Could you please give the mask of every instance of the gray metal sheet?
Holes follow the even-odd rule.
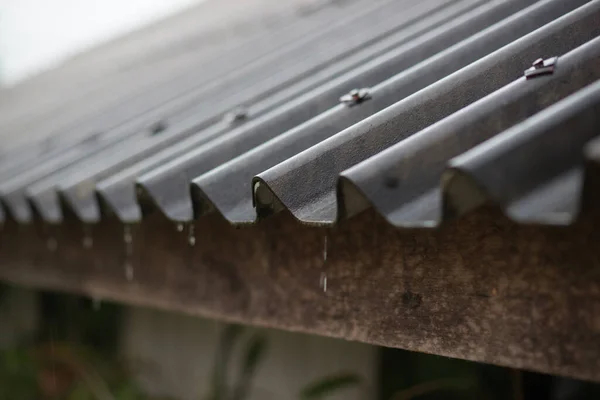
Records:
[[[329,13],[318,13],[307,20],[277,32],[276,38],[260,37],[223,55],[198,64],[186,75],[168,79],[134,95],[128,94],[107,108],[84,117],[71,126],[54,129],[58,123],[51,120],[43,122],[40,129],[48,131],[51,126],[54,132],[50,133],[55,149],[47,152],[46,144],[41,145],[45,155],[23,162],[13,162],[11,166],[0,169],[0,175],[12,176],[18,171],[27,170],[33,165],[38,166],[42,160],[49,157],[60,158],[66,163],[74,160],[61,154],[66,150],[72,155],[72,147],[77,146],[78,138],[94,134],[98,135],[100,145],[106,146],[120,140],[125,136],[134,134],[159,120],[168,118],[178,120],[202,112],[207,113],[206,101],[210,99],[221,99],[243,89],[250,88],[261,78],[265,79],[266,66],[284,59],[287,63],[278,73],[297,78],[301,68],[307,69],[307,65],[317,65],[321,62],[334,62],[336,55],[349,51],[348,46],[354,43],[351,37],[358,37],[365,42],[385,32],[394,22],[389,15],[393,15],[404,3],[393,0],[387,0],[366,4],[360,2],[346,10],[344,18],[333,19]],[[319,47],[335,50],[328,54],[312,50]],[[349,28],[357,24],[365,27],[359,31],[353,31]],[[258,88],[253,88],[252,96],[259,95]],[[237,102],[242,102],[247,99],[241,96]],[[87,157],[90,153],[85,153],[78,158]],[[27,136],[37,136],[32,131]],[[157,76],[157,81],[166,79]],[[382,24],[373,24],[378,20]]]
[[[464,212],[460,206],[474,206],[473,200],[480,197],[468,195],[476,189],[465,191],[463,184],[459,190],[452,190],[449,176],[442,177],[451,159],[484,142],[472,152],[477,156],[465,154],[458,159],[456,168],[473,178],[473,187],[482,188],[498,204],[504,205],[509,216],[517,220],[534,219],[547,213],[542,203],[549,200],[558,206],[559,193],[549,196],[541,191],[531,194],[534,188],[541,187],[558,175],[553,169],[565,172],[563,161],[572,167],[581,154],[583,145],[590,139],[591,129],[585,130],[580,127],[594,126],[588,115],[598,109],[594,106],[599,86],[595,85],[582,91],[511,130],[491,140],[496,135],[543,110],[565,97],[600,79],[600,38],[596,38],[559,58],[554,73],[533,79],[521,78],[342,173],[338,186],[338,207],[343,216],[355,215],[371,204],[392,224],[399,227],[435,227],[445,219]],[[549,132],[546,127],[557,124],[575,113],[582,118]],[[446,207],[442,207],[442,192],[454,194]]]
[[[261,58],[260,62],[244,68],[245,74],[239,73],[225,80],[217,80],[196,99],[191,107],[165,119],[167,124],[166,130],[155,137],[146,133],[147,127],[156,121],[156,114],[172,112],[168,102],[159,110],[135,119],[102,137],[104,152],[98,152],[101,146],[91,154],[76,149],[49,161],[67,169],[47,175],[58,168],[49,168],[43,163],[25,172],[26,180],[14,177],[7,189],[1,188],[16,217],[22,221],[31,220],[31,213],[27,214],[24,196],[26,189],[43,218],[50,222],[58,222],[62,219],[56,190],[60,188],[78,216],[88,222],[97,222],[100,216],[94,193],[94,183],[129,166],[219,120],[225,112],[241,103],[257,101],[287,86],[318,68],[335,62],[336,58],[351,55],[356,49],[394,31],[399,23],[394,15],[407,7],[407,1],[401,2],[387,1],[386,6],[370,7],[367,12],[334,24],[324,32],[309,35],[306,39]],[[433,0],[428,0],[416,8],[429,12],[444,3]],[[351,30],[354,25],[366,26],[360,32]],[[276,60],[280,60],[277,70],[272,70]]]
[[[422,62],[392,79],[372,89],[372,99],[358,106],[350,108],[339,105],[297,127],[202,176],[194,179],[192,187],[197,214],[216,209],[230,222],[236,224],[253,223],[256,219],[256,213],[253,207],[251,181],[253,176],[320,142],[377,111],[430,84],[467,64],[536,28],[564,13],[564,1],[545,1],[532,6],[509,19],[489,28],[475,37],[447,50],[436,56]],[[446,25],[441,25],[418,40],[412,41],[405,53],[398,52],[398,58],[406,59],[414,50],[425,56],[428,48],[436,49],[436,44],[450,44],[452,39],[456,42],[478,32],[480,28],[488,26],[527,5],[522,2],[489,2],[484,6],[466,13]],[[370,69],[377,70],[376,59]]]
[[[254,180],[255,198],[258,212],[267,215],[284,206],[301,222],[317,225],[331,225],[342,215],[337,215],[336,188],[339,174],[349,168],[495,91],[519,77],[532,61],[539,57],[565,53],[600,35],[600,2],[593,1],[506,46],[376,114],[270,169],[258,175]],[[375,97],[364,105],[374,102]]]
[[[536,24],[542,25],[540,14],[533,12],[501,35],[495,31],[455,52],[445,51],[443,56],[415,66],[421,60],[477,32],[481,29],[525,6],[523,2],[492,2],[466,13],[445,24],[439,24],[406,44],[312,92],[287,107],[277,110],[271,118],[263,124],[223,139],[218,146],[208,146],[191,153],[175,166],[170,165],[153,172],[139,180],[140,184],[168,216],[174,219],[190,220],[194,215],[188,192],[187,181],[208,171],[236,156],[293,127],[293,131],[284,135],[285,139],[277,140],[272,144],[264,145],[233,166],[232,173],[211,194],[219,191],[220,198],[202,202],[208,196],[196,195],[197,214],[209,210],[211,202],[218,206],[229,202],[233,212],[229,215],[223,206],[219,209],[234,223],[247,223],[256,219],[250,201],[250,182],[253,175],[270,166],[325,138],[406,96],[434,81],[521,35],[523,30],[533,30]],[[412,67],[409,71],[374,87],[372,99],[356,107],[349,108],[339,104],[327,111],[328,105],[338,103],[337,97],[355,86],[370,86],[408,67]],[[548,7],[544,14],[546,22],[561,14],[553,7]],[[296,127],[296,125],[319,112],[325,113],[310,121]],[[195,187],[202,185],[201,181],[195,181]],[[233,175],[237,175],[234,181],[229,180]],[[246,160],[253,159],[254,166]],[[204,182],[210,182],[211,176]]]
[[[521,7],[515,2],[494,2],[483,11],[478,9],[464,18],[454,19],[446,25],[437,26],[440,18],[435,15],[414,26],[409,26],[404,34],[409,42],[320,86],[316,89],[296,98],[262,117],[224,135],[140,177],[138,181],[143,197],[149,198],[169,218],[179,221],[190,221],[194,216],[192,204],[189,195],[189,180],[200,175],[305,121],[337,103],[340,95],[359,84],[370,85],[385,79],[395,72],[415,64],[425,56],[436,52],[487,25],[496,18],[500,18]],[[460,15],[471,4],[463,2],[444,11],[445,16],[452,10],[451,15]],[[403,93],[390,87],[387,92],[387,100],[381,99],[379,105],[385,100],[389,105]],[[478,14],[480,18],[474,19],[472,14]],[[247,186],[252,176],[248,175]],[[487,12],[493,8],[495,13]],[[470,20],[472,24],[463,23]],[[338,110],[346,107],[338,106]]]
[[[195,93],[202,89],[207,82],[214,82],[218,76],[214,73],[222,74],[228,70],[235,71],[254,61],[258,60],[268,52],[272,52],[274,45],[290,45],[302,32],[298,29],[304,24],[295,24],[289,29],[292,34],[285,32],[273,43],[263,36],[244,43],[216,57],[214,56],[204,62],[197,60],[192,71],[187,71],[186,76],[157,76],[155,81],[164,81],[166,77],[167,82],[153,82],[152,86],[143,88],[137,93],[128,93],[118,96],[115,101],[102,107],[90,107],[89,101],[67,104],[62,107],[63,111],[53,118],[44,118],[38,123],[38,127],[31,133],[30,128],[18,126],[11,130],[27,133],[25,137],[48,137],[53,145],[48,147],[45,139],[32,142],[11,150],[12,157],[8,157],[0,166],[1,173],[14,174],[16,170],[26,169],[33,163],[59,155],[63,151],[77,144],[78,138],[98,133],[102,136],[108,134],[108,130],[116,128],[136,116],[135,110],[142,114],[152,109],[149,104],[169,105],[169,93],[179,91],[169,87],[173,80],[185,81],[185,85],[178,84],[181,96],[175,96],[171,99],[177,104],[184,104],[189,98],[189,91],[196,87]],[[65,126],[55,120],[68,118],[75,120]],[[82,102],[86,109],[87,115],[82,115],[77,108]],[[113,86],[109,84],[108,91],[120,93]],[[4,142],[4,147],[11,144]],[[35,133],[36,129],[42,133]],[[251,48],[256,51],[247,51]],[[93,110],[91,115],[89,108]]]
[[[486,201],[499,205],[509,217],[518,222],[562,225],[571,223],[579,216],[584,178],[584,145],[600,134],[600,80],[596,82],[477,147],[451,161],[442,181],[447,213],[457,216]],[[593,155],[588,153],[588,158],[593,159]],[[470,201],[462,201],[466,196]]]
[[[300,38],[296,35],[266,43],[260,56],[225,54],[207,63],[214,71],[185,88],[183,76],[149,89],[119,110],[110,108],[82,120],[62,135],[19,151],[25,162],[15,163],[5,157],[0,165],[0,199],[19,223],[32,221],[32,209],[46,222],[61,222],[66,208],[84,223],[95,223],[109,212],[128,224],[141,221],[145,211],[159,210],[173,221],[186,222],[210,212],[220,212],[231,224],[248,224],[287,208],[300,222],[328,226],[372,207],[397,227],[432,227],[488,201],[499,206],[516,222],[558,224],[571,224],[584,209],[595,209],[600,199],[600,141],[595,140],[600,102],[600,0],[427,0],[422,2],[384,0],[371,4],[356,4],[355,14]],[[553,73],[529,79],[522,75],[535,58],[560,56]],[[357,104],[340,104],[339,98],[353,88],[368,88],[369,98]],[[242,103],[246,106],[241,119],[228,122],[223,115]],[[222,64],[227,57],[239,61],[248,56],[250,61],[241,68]],[[35,159],[36,146],[46,146],[47,155]],[[112,127],[90,136],[100,122]],[[303,25],[322,27],[316,20]],[[166,123],[154,132],[156,121]],[[0,207],[0,224],[6,218]]]
[[[270,31],[249,39],[210,57],[202,52],[191,58],[191,62],[186,71],[158,75],[150,70],[152,78],[147,85],[134,89],[129,85],[108,85],[102,92],[62,107],[62,112],[54,112],[51,118],[44,118],[33,127],[28,124],[11,128],[3,127],[26,135],[11,135],[16,138],[40,137],[51,136],[56,143],[66,145],[74,143],[79,137],[112,129],[134,116],[158,107],[163,107],[171,102],[176,106],[184,105],[204,90],[207,84],[220,83],[241,75],[248,68],[264,63],[264,57],[273,57],[273,53],[294,53],[295,49],[322,37],[327,37],[328,33],[340,26],[347,25],[358,17],[374,10],[383,9],[389,4],[399,3],[395,0],[361,1],[347,3],[343,8],[331,6],[325,7],[310,15],[296,19],[290,25],[281,27],[274,32]],[[3,147],[10,145],[10,141],[4,141]],[[160,111],[155,118],[164,117]],[[111,101],[105,100],[111,96]],[[15,153],[22,153],[15,149]]]
[[[307,99],[319,98],[318,102],[310,101],[296,102],[292,113],[307,118],[335,101],[344,88],[337,90],[329,89],[330,96],[325,97],[323,88],[339,87],[340,82],[345,82],[346,88],[352,87],[352,83],[336,77],[349,75],[347,71],[355,71],[349,74],[355,76],[358,71],[368,70],[372,76],[379,75],[386,77],[401,65],[409,63],[411,58],[390,57],[390,54],[396,54],[393,49],[418,37],[436,24],[449,20],[482,2],[466,1],[459,2],[447,3],[447,7],[439,7],[439,2],[420,3],[421,13],[429,13],[428,18],[420,18],[418,14],[414,15],[404,14],[404,18],[396,18],[399,29],[393,34],[369,46],[359,49],[342,61],[328,66],[255,104],[250,104],[246,111],[251,118],[257,118],[269,111],[298,98]],[[219,123],[196,135],[162,151],[142,162],[134,165],[104,181],[98,183],[97,188],[99,194],[109,212],[114,212],[122,221],[133,222],[139,221],[141,214],[133,186],[136,178],[175,159],[187,151],[198,148],[211,137],[217,137],[232,129],[228,124]],[[285,131],[285,126],[293,126],[295,118],[288,114],[278,122],[277,131]],[[241,128],[232,132],[242,132],[241,138],[248,137],[252,131],[265,131],[265,126],[255,124],[253,128]],[[372,64],[370,60],[383,56],[388,60],[375,70],[365,67]],[[177,168],[185,169],[185,156],[179,163],[167,170],[173,175],[181,175]],[[192,177],[200,173],[202,166],[192,166],[184,173]],[[187,183],[183,181],[177,193],[184,197],[188,197]],[[192,217],[190,200],[186,198],[187,204],[187,219]],[[302,96],[320,86],[316,96]],[[267,120],[282,112],[276,111],[263,120]],[[165,206],[167,215],[175,215]],[[283,107],[286,113],[290,112],[290,107]],[[166,175],[165,180],[171,180]],[[200,157],[194,157],[191,161]]]

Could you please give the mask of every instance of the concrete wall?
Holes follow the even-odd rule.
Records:
[[[123,334],[123,353],[135,365],[140,382],[144,388],[154,395],[167,395],[184,400],[201,398],[209,380],[219,333],[222,327],[219,323],[202,319],[140,308],[130,308],[127,313]],[[371,346],[327,338],[269,330],[266,334],[269,346],[267,355],[256,376],[252,400],[296,400],[301,389],[308,383],[331,374],[349,371],[359,374],[367,383],[361,387],[345,390],[327,400],[370,400],[376,397],[375,393],[377,366],[377,349]]]

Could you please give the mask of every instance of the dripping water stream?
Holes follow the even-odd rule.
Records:
[[[125,246],[125,257],[124,268],[125,276],[128,281],[132,281],[134,277],[134,271],[132,261],[133,245],[132,241],[133,241],[131,230],[131,225],[124,225],[123,238]]]
[[[320,275],[319,285],[320,287],[323,291],[325,294],[327,291],[327,279],[326,267],[328,252],[328,238],[327,233],[324,237],[323,258],[323,259],[322,271]]]

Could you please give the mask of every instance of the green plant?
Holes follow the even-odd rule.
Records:
[[[0,400],[18,400],[39,399],[68,400],[140,400],[144,398],[140,390],[132,381],[128,372],[119,367],[120,363],[105,356],[101,356],[82,346],[56,342],[49,342],[14,348],[0,351]]]
[[[345,373],[325,377],[314,382],[306,386],[300,393],[300,400],[319,400],[324,399],[331,395],[336,393],[341,390],[356,386],[362,383],[359,376],[353,373]]]
[[[242,338],[243,328],[238,325],[228,325],[223,331],[216,356],[214,365],[210,393],[204,398],[207,400],[245,400],[249,395],[252,389],[251,384],[257,368],[266,353],[267,347],[266,338],[260,333],[254,334],[247,340],[240,363],[240,369],[236,382],[230,383],[229,375],[230,365],[236,342]]]
[[[100,310],[96,309],[92,310],[92,303],[86,299],[58,294],[40,293],[40,304],[42,308],[40,328],[34,337],[21,338],[21,342],[9,348],[0,349],[0,400],[26,400],[41,399],[64,400],[137,400],[146,399],[132,379],[130,374],[116,356],[116,334],[118,330],[119,308],[113,305],[107,304]]]
[[[246,400],[250,395],[253,388],[252,383],[259,365],[266,355],[267,343],[265,336],[261,333],[256,333],[244,336],[244,328],[238,325],[227,325],[223,331],[215,357],[210,390],[209,394],[205,396],[203,400]],[[299,400],[322,400],[343,389],[358,385],[362,380],[355,374],[347,373],[328,376],[311,383],[304,388],[299,395]],[[239,364],[240,368],[236,378],[232,383],[229,375],[231,364],[234,359],[233,355],[235,347],[246,337]]]
[[[31,354],[27,349],[20,347],[2,350],[0,353],[0,400],[19,399],[33,399],[39,396],[36,384],[36,375],[37,367]]]

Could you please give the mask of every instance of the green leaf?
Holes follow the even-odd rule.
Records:
[[[267,347],[267,343],[266,338],[262,335],[255,335],[250,341],[247,347],[243,361],[242,366],[242,376],[248,375],[252,375],[255,371],[258,365],[263,358],[266,352]]]
[[[267,347],[267,339],[262,335],[254,335],[250,340],[242,360],[241,369],[238,381],[233,391],[231,398],[231,400],[244,400],[250,394],[251,383],[257,368],[266,353]]]
[[[83,382],[79,382],[75,384],[75,385],[68,395],[66,400],[94,400],[94,396]]]
[[[211,400],[224,400],[228,398],[227,391],[227,373],[229,368],[229,364],[233,350],[238,339],[241,335],[243,331],[242,325],[226,325],[222,334],[214,363],[211,391],[207,398]]]
[[[6,349],[0,350],[0,399],[33,399],[38,397],[37,394],[36,366],[35,362],[28,351],[24,348],[16,347],[18,348]]]
[[[359,385],[361,381],[360,377],[355,374],[347,373],[348,374],[343,374],[326,377],[310,384],[301,391],[300,398],[303,400],[307,400],[322,399],[335,393],[340,390]]]
[[[132,381],[128,381],[121,384],[115,391],[114,396],[116,400],[138,400],[143,398],[142,393],[138,386]]]

